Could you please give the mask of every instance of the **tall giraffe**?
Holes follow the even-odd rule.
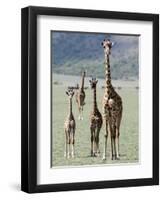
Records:
[[[102,45],[104,49],[105,61],[105,90],[103,100],[103,118],[105,126],[104,145],[103,161],[104,159],[105,161],[106,157],[107,145],[108,133],[110,134],[111,148],[111,159],[119,159],[119,145],[120,127],[123,109],[122,103],[122,99],[121,98],[114,89],[111,83],[110,63],[110,59],[111,49],[113,44],[109,39],[102,41]]]
[[[65,136],[66,137],[65,144],[65,157],[70,158],[70,146],[71,148],[71,157],[74,157],[74,151],[75,135],[75,130],[76,126],[74,117],[72,111],[72,100],[74,93],[73,89],[68,89],[68,91],[66,91],[67,96],[68,94],[69,100],[69,112],[64,124]]]
[[[89,80],[91,88],[92,90],[93,88],[93,109],[90,116],[90,123],[91,139],[91,156],[99,156],[100,151],[99,148],[99,135],[102,125],[102,116],[98,109],[97,105],[96,96],[96,87],[98,80],[94,79],[96,78],[91,78],[93,79]]]
[[[85,96],[84,85],[84,81],[86,73],[85,70],[82,74],[81,85],[80,84],[79,88],[76,93],[76,101],[78,105],[79,115],[78,119],[81,120],[83,120],[82,111],[83,113],[83,107],[85,104]]]

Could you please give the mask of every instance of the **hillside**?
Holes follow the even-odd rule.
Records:
[[[101,45],[102,40],[108,37],[108,34],[81,33],[71,32],[52,32],[52,68],[53,72],[61,74],[75,75],[79,75],[83,69],[87,69],[87,74],[88,76],[92,75],[100,78],[104,78],[104,56],[103,49]],[[138,62],[139,36],[124,35],[113,35],[112,33],[109,37],[115,44],[112,49],[111,60],[111,75],[113,79],[138,79],[139,69]]]

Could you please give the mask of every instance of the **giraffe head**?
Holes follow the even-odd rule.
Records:
[[[93,79],[89,80],[91,88],[92,89],[96,88],[96,85],[98,81],[96,78],[91,78]]]
[[[111,49],[113,45],[113,43],[109,40],[111,39],[106,39],[105,41],[105,38],[101,44],[103,46],[105,55],[106,55],[108,58],[110,53],[111,55]]]
[[[72,99],[74,94],[74,93],[73,89],[68,89],[66,92],[66,93],[70,99]]]

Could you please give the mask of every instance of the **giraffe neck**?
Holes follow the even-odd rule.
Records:
[[[71,117],[72,113],[72,99],[70,97],[69,102],[69,114]]]
[[[105,55],[105,85],[107,90],[112,86],[111,82],[111,78],[110,65],[110,60],[108,55]]]
[[[97,110],[97,106],[96,95],[96,86],[93,90],[93,111],[95,112]]]
[[[85,75],[82,75],[81,86],[82,91],[84,88],[84,81]]]

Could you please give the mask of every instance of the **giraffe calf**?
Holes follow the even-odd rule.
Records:
[[[74,93],[73,89],[68,89],[68,91],[66,91],[67,96],[68,94],[69,104],[69,112],[64,124],[65,138],[65,152],[64,156],[67,158],[70,158],[70,155],[73,159],[74,155],[74,151],[75,135],[75,130],[76,126],[74,117],[72,111],[72,100]],[[70,152],[71,150],[71,154]]]
[[[94,78],[93,78],[89,81],[90,83],[91,88],[93,91],[93,107],[90,117],[90,124],[91,140],[91,156],[99,156],[100,152],[99,147],[99,135],[102,125],[102,116],[98,109],[97,105],[96,96],[96,85],[98,81]]]

